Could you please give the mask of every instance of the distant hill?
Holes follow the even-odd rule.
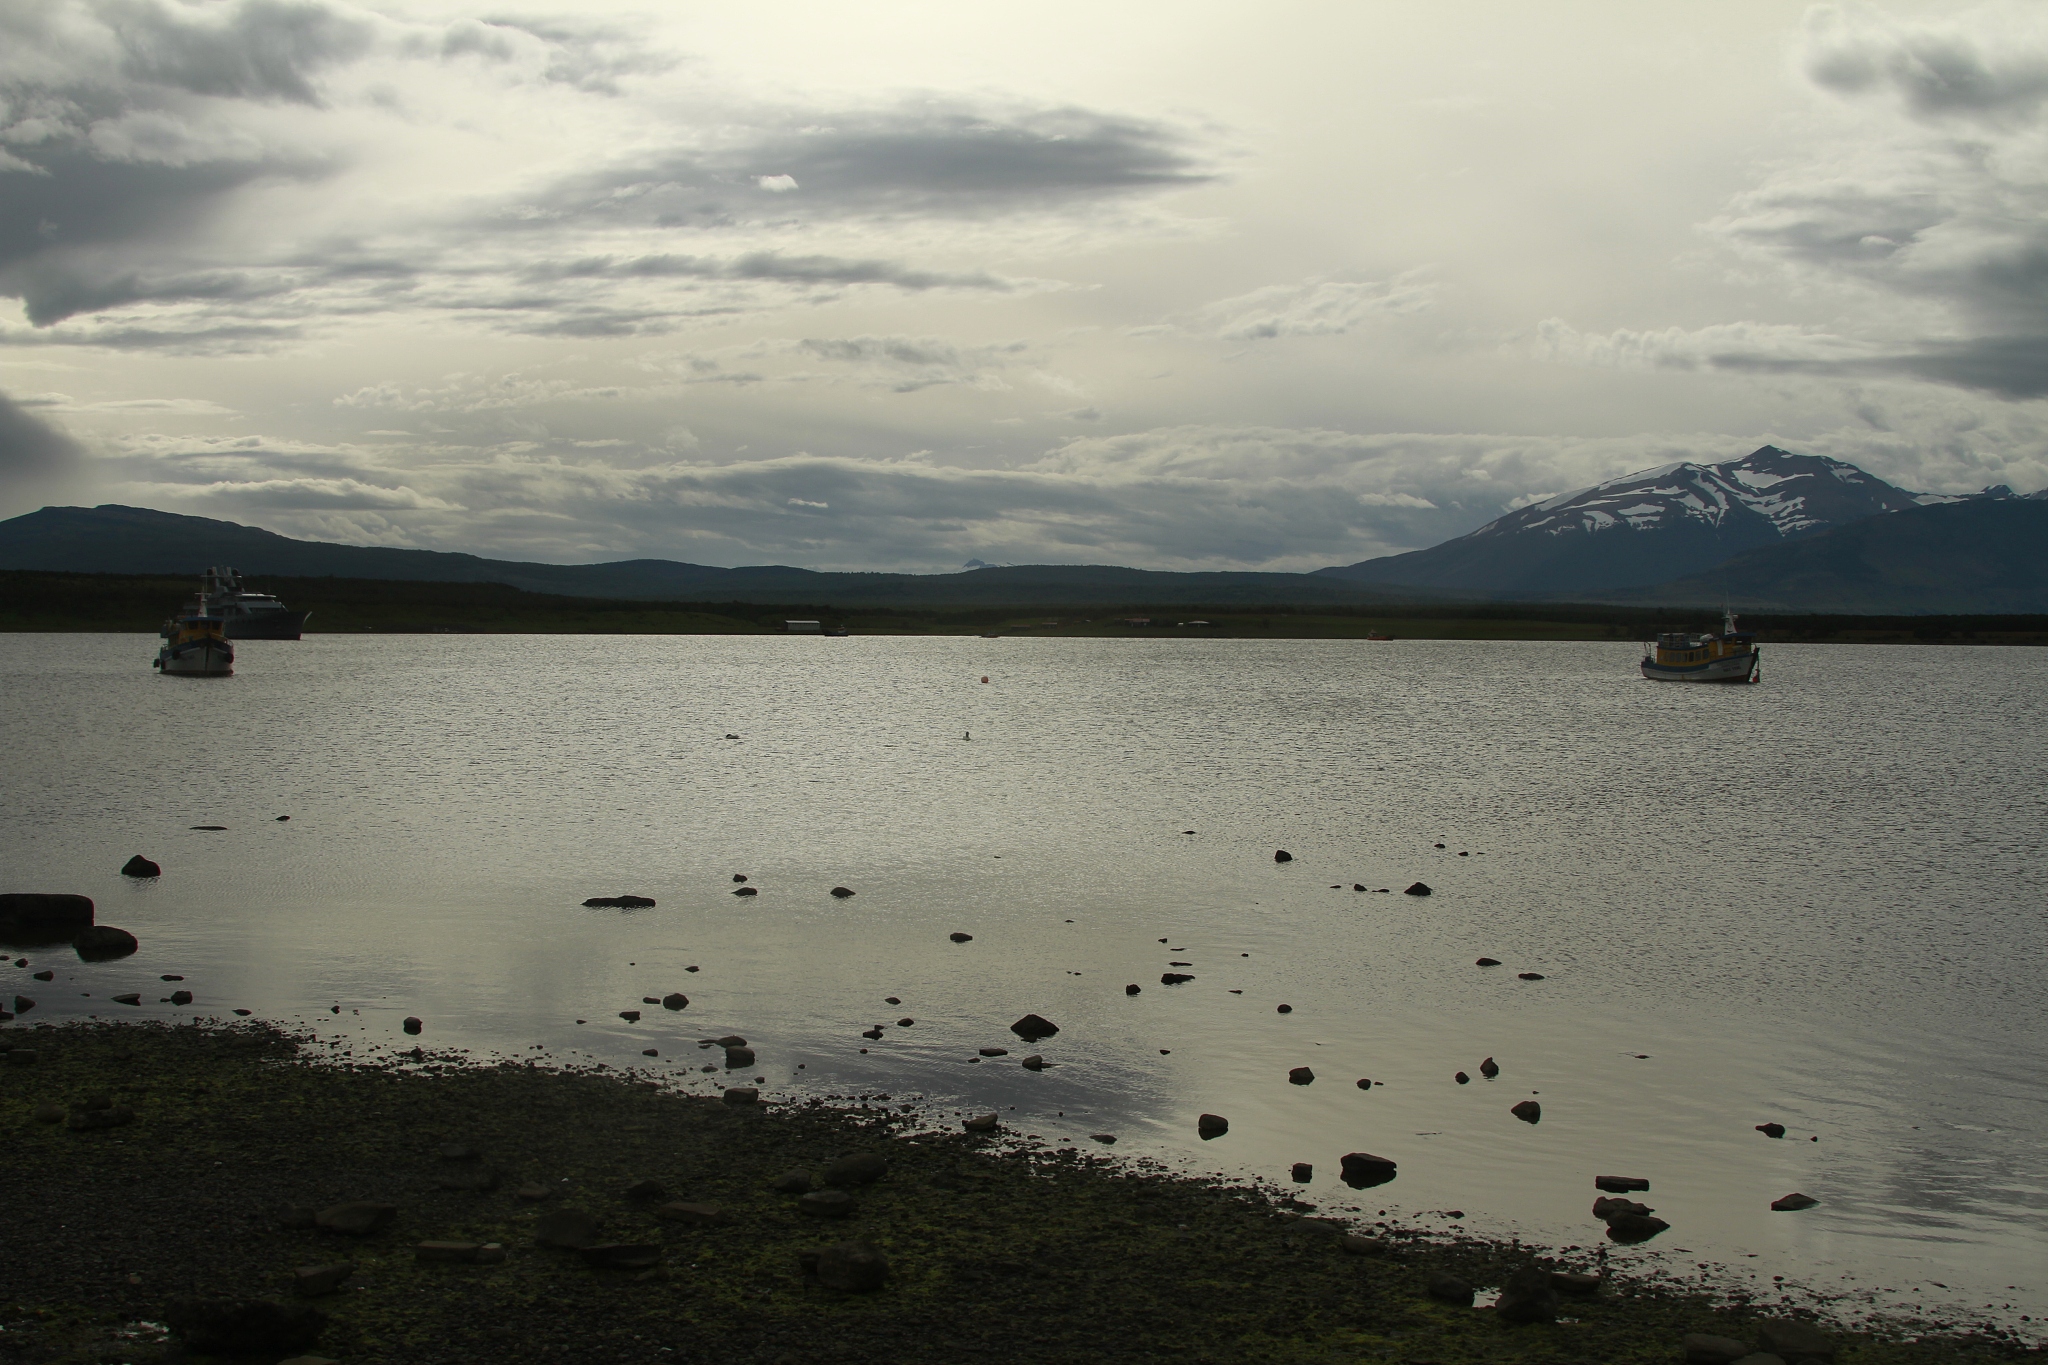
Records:
[[[1714,605],[1726,598],[1736,609],[1861,614],[2048,613],[2048,500],[2032,495],[2022,498],[1968,500],[1868,518],[1806,539],[1744,553],[1709,571],[1652,587],[1601,597],[1609,602]]]
[[[1322,570],[1323,575],[1363,583],[1514,600],[1610,595],[1620,589],[1646,587],[1690,575],[1744,553],[1832,530],[1870,517],[1951,499],[1910,493],[1843,461],[1791,453],[1768,444],[1738,461],[1712,465],[1681,463],[1621,477],[1514,511],[1464,536],[1424,550]],[[1996,488],[1972,497],[2011,497],[2010,489]]]
[[[556,595],[661,601],[829,603],[840,606],[905,607],[1027,605],[1048,608],[1196,605],[1345,605],[1426,600],[1435,594],[1308,574],[1235,572],[1171,573],[1106,566],[1003,566],[950,574],[822,573],[786,566],[723,568],[652,559],[571,566],[494,560],[467,554],[301,541],[237,523],[107,504],[96,508],[49,507],[0,523],[0,569],[196,576],[211,564],[237,567],[246,575],[495,583]]]

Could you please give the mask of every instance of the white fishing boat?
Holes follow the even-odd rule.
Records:
[[[227,676],[233,673],[234,648],[225,636],[225,624],[220,617],[201,614],[183,614],[166,624],[163,633],[165,641],[152,665],[166,675],[195,676]]]
[[[1721,683],[1756,683],[1760,677],[1760,654],[1755,633],[1737,630],[1735,614],[1724,609],[1721,633],[1665,632],[1646,645],[1640,671],[1645,679],[1664,681]]]

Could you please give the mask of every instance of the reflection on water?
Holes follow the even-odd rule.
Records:
[[[924,1096],[944,1115],[994,1108],[1023,1130],[1268,1179],[1314,1164],[1302,1197],[1329,1211],[1464,1212],[1463,1227],[1591,1245],[1594,1174],[1642,1175],[1670,1232],[1624,1256],[1888,1288],[1918,1303],[2044,1311],[2044,1194],[2043,708],[2048,656],[2029,650],[1774,646],[1765,686],[1711,690],[1641,682],[1631,644],[398,636],[248,644],[237,676],[205,687],[151,675],[144,636],[17,637],[0,695],[0,889],[82,891],[144,944],[136,957],[96,966],[51,953],[37,1019],[108,1011],[107,996],[184,974],[203,1014],[238,1006],[394,1046],[410,1013],[437,1045],[640,1064],[706,1089],[724,1077],[696,1039],[744,1034],[770,1093]],[[1353,1151],[1392,1158],[1398,1178],[1365,1194],[1343,1185],[1339,1157]],[[1061,1030],[1026,1046],[1008,1026],[1031,1011]],[[652,909],[584,908],[589,896],[649,895]],[[163,863],[161,880],[117,875],[135,852]],[[689,1009],[618,1016],[678,990]],[[1822,1201],[1800,1214],[1767,1207],[1794,1190]],[[1194,1121],[1223,1114],[1230,1131],[1205,1144]],[[1508,1112],[1536,1098],[1540,1124]]]

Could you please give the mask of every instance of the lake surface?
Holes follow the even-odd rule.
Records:
[[[1696,688],[1640,681],[1634,644],[881,638],[381,636],[242,643],[232,680],[155,677],[150,636],[15,634],[0,670],[0,889],[81,891],[144,945],[132,959],[88,966],[64,950],[25,953],[58,980],[0,979],[40,1003],[21,1023],[114,1011],[106,997],[180,973],[197,1003],[138,1012],[173,1019],[245,1008],[371,1048],[410,1046],[399,1021],[420,1015],[427,1046],[638,1066],[709,1091],[699,1038],[744,1034],[770,1097],[914,1095],[938,1122],[987,1108],[1048,1141],[1115,1132],[1115,1153],[1285,1183],[1294,1161],[1315,1165],[1300,1197],[1324,1210],[1450,1224],[1552,1244],[1596,1245],[1594,1174],[1642,1175],[1670,1232],[1618,1256],[1687,1271],[1700,1262],[2006,1323],[2048,1312],[2048,781],[2048,650],[1772,645],[1757,688]],[[1355,1150],[1396,1159],[1398,1179],[1362,1193],[1337,1182],[1339,1156]],[[1032,1011],[1062,1028],[1027,1048],[1007,1026]],[[160,881],[128,881],[116,869],[138,851],[164,864]],[[652,910],[586,910],[586,896],[653,896]],[[1800,1214],[1767,1207],[1795,1189],[1822,1201]],[[1228,1117],[1227,1136],[1198,1140],[1201,1112]],[[681,1014],[640,1003],[679,989],[691,999]],[[1534,1127],[1507,1112],[1532,1096],[1543,1108]]]

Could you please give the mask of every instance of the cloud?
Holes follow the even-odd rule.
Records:
[[[66,434],[31,415],[21,404],[0,393],[0,486],[50,481],[73,473],[83,456],[82,448]]]
[[[236,410],[204,399],[188,398],[143,398],[84,402],[59,392],[20,397],[17,401],[21,407],[66,413],[140,414],[144,413],[199,417],[240,417]]]
[[[1962,119],[2002,125],[2034,116],[2048,97],[2048,55],[2042,51],[2039,14],[2018,17],[1985,11],[1948,25],[1902,23],[1871,9],[1822,6],[1808,14],[1805,69],[1819,86],[1850,95],[1889,94],[1916,118],[1933,121]]]
[[[1436,287],[1424,272],[1413,271],[1387,281],[1350,281],[1311,279],[1298,284],[1266,286],[1243,295],[1212,302],[1195,311],[1189,330],[1231,341],[1256,341],[1287,337],[1341,335],[1374,320],[1421,312],[1434,306]]]

